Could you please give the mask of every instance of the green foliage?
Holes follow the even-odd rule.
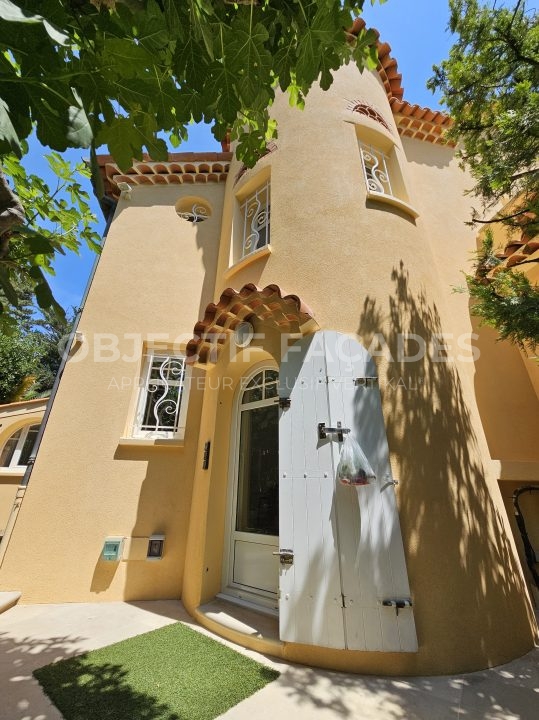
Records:
[[[230,131],[232,139],[239,139],[238,153],[246,164],[252,165],[275,131],[267,114],[277,87],[290,91],[291,102],[298,105],[315,81],[327,89],[332,81],[332,72],[352,59],[360,67],[377,65],[375,33],[362,30],[357,41],[346,42],[344,31],[362,11],[365,0],[293,0],[284,3],[271,0],[238,4],[221,0],[24,0],[0,0],[0,93],[4,102],[0,107],[0,155],[12,151],[20,157],[23,152],[22,142],[36,123],[38,140],[54,149],[107,145],[118,163],[125,168],[146,149],[155,160],[167,158],[167,144],[156,133],[166,131],[175,142],[185,137],[190,121],[214,121],[214,135],[221,141]]]
[[[539,233],[539,13],[524,0],[501,4],[484,4],[476,0],[450,0],[450,30],[458,36],[448,58],[437,67],[429,83],[431,89],[440,89],[454,122],[448,137],[457,142],[462,165],[469,169],[475,181],[473,192],[482,202],[484,212],[501,205],[503,209],[487,220],[480,220],[477,211],[473,211],[472,222],[499,223],[525,231],[529,238]],[[480,252],[475,276],[467,276],[468,289],[475,300],[472,312],[500,332],[500,337],[520,345],[527,343],[535,346],[539,339],[539,291],[522,272],[501,268],[490,281],[483,271],[499,262],[493,255],[490,239]]]
[[[279,673],[180,623],[176,623],[162,628],[80,656],[60,661],[36,670],[34,674],[47,694],[59,709],[66,720],[93,720],[100,718],[111,720],[212,720],[278,677]]]
[[[487,231],[485,239],[476,259],[474,275],[465,275],[469,293],[475,301],[471,309],[472,314],[481,318],[481,323],[497,329],[501,339],[506,339],[523,348],[526,344],[533,350],[539,343],[539,287],[532,284],[524,273],[504,267],[494,270],[501,262],[493,253],[493,243],[491,231]]]
[[[251,167],[265,150],[267,140],[276,134],[276,124],[268,118],[276,87],[289,91],[291,104],[301,107],[308,89],[319,80],[323,88],[331,86],[333,71],[352,60],[361,68],[377,66],[375,33],[363,29],[357,38],[345,38],[345,30],[361,12],[365,0],[263,0],[237,3],[215,0],[0,0],[0,156],[6,175],[12,179],[16,198],[10,198],[0,174],[0,219],[11,202],[12,210],[0,224],[0,285],[5,299],[0,325],[4,331],[14,328],[7,309],[18,304],[13,275],[18,274],[31,281],[39,307],[61,309],[55,302],[46,279],[57,252],[77,249],[81,240],[97,251],[99,242],[91,227],[93,221],[82,186],[73,179],[73,170],[54,152],[48,159],[60,185],[51,192],[39,177],[27,174],[17,162],[27,150],[25,141],[34,129],[40,142],[58,152],[70,147],[90,147],[92,179],[98,198],[104,193],[95,157],[95,149],[104,144],[124,170],[146,150],[155,161],[167,159],[167,144],[158,134],[166,133],[174,147],[187,137],[187,126],[194,121],[214,122],[213,131],[219,141],[228,136],[238,142],[237,153]],[[25,211],[28,217],[25,224],[20,220]],[[86,174],[81,165],[74,171]]]
[[[526,220],[525,213],[536,197],[539,185],[539,58],[539,16],[536,9],[528,7],[525,0],[514,1],[511,7],[499,4],[485,5],[476,0],[450,0],[450,30],[458,36],[448,58],[434,69],[436,75],[428,82],[431,89],[440,89],[454,122],[448,136],[461,144],[460,157],[476,181],[474,192],[489,207],[504,198],[520,198],[519,221]]]
[[[16,333],[10,336],[0,335],[0,365],[2,369],[0,376],[0,403],[6,403],[20,399],[27,389],[28,385],[33,383],[39,371],[39,367],[42,354],[42,350],[39,338],[33,334]]]
[[[34,294],[40,309],[54,312],[60,320],[64,317],[64,312],[54,299],[46,277],[54,273],[54,259],[58,253],[63,254],[67,251],[78,252],[82,242],[98,253],[100,246],[100,237],[94,230],[96,219],[89,206],[89,195],[82,187],[80,179],[89,177],[90,172],[83,162],[73,167],[56,152],[51,152],[46,158],[57,179],[56,187],[52,189],[37,175],[28,173],[21,162],[12,153],[2,158],[4,174],[11,184],[15,194],[23,206],[27,209],[25,221],[10,225],[8,251],[0,260],[0,330],[5,333],[13,332],[18,325],[17,307],[26,300],[20,293],[20,285]]]
[[[51,309],[40,312],[35,306],[31,286],[23,281],[17,280],[16,287],[19,303],[18,308],[11,308],[9,319],[12,326],[10,334],[0,333],[0,366],[3,370],[0,374],[0,403],[33,398],[49,394],[61,361],[64,343],[70,332],[73,322],[73,314],[61,318]],[[0,299],[5,301],[0,290]]]

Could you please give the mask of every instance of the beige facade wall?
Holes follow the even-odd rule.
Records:
[[[20,428],[40,423],[44,415],[47,399],[28,400],[4,405],[0,405],[0,454],[8,439]],[[24,474],[25,468],[14,468],[0,467],[0,537],[4,535],[9,523],[17,493]]]
[[[79,326],[85,340],[74,348],[68,361],[23,505],[2,570],[2,587],[18,587],[23,593],[23,602],[51,602],[179,597],[182,585],[185,544],[189,520],[192,483],[197,453],[201,393],[190,394],[184,447],[162,441],[160,445],[123,444],[122,438],[128,437],[135,410],[141,366],[142,343],[176,343],[179,349],[213,294],[223,189],[221,184],[196,186],[195,195],[203,198],[212,208],[212,217],[196,226],[178,217],[174,206],[185,196],[193,196],[193,186],[143,187],[133,189],[131,200],[119,203]],[[166,534],[165,555],[161,561],[127,560],[118,563],[102,561],[101,553],[105,537],[147,538],[154,533]],[[100,349],[110,343],[115,347],[108,352]],[[101,355],[110,361],[95,361]]]
[[[399,138],[383,87],[376,73],[359,75],[352,66],[340,70],[330,91],[312,90],[303,112],[289,108],[286,97],[278,97],[272,110],[279,121],[278,148],[235,182],[241,164],[234,160],[226,185],[134,187],[130,202],[121,199],[79,327],[86,337],[69,360],[0,578],[3,587],[22,589],[24,602],[39,602],[182,597],[190,613],[222,588],[234,399],[241,378],[257,362],[280,363],[281,338],[255,318],[255,329],[266,337],[236,359],[227,346],[216,366],[193,371],[202,384],[191,389],[184,446],[125,444],[137,392],[133,385],[141,367],[130,333],[149,343],[151,332],[175,338],[188,333],[225,288],[275,284],[296,295],[310,307],[319,326],[355,336],[376,355],[393,473],[399,480],[398,501],[419,642],[419,653],[403,655],[338,651],[288,644],[279,651],[291,660],[363,672],[427,674],[470,670],[501,663],[527,651],[533,644],[534,619],[498,484],[500,466],[492,461],[509,456],[503,430],[489,405],[491,392],[479,376],[493,371],[487,355],[474,363],[469,334],[473,332],[466,295],[451,294],[451,285],[461,285],[476,235],[463,224],[469,215],[469,201],[462,195],[471,182],[459,170],[450,148]],[[235,267],[234,234],[238,232],[238,202],[270,177],[271,181],[271,249]],[[385,146],[401,176],[401,206],[368,198],[359,158],[358,137]],[[105,536],[146,537],[155,532],[166,533],[166,556],[155,564],[137,560],[106,564],[99,558]],[[506,352],[518,377],[512,390],[518,396],[523,448],[537,416],[537,403],[529,397],[530,383],[514,352]],[[212,218],[194,226],[179,219],[174,208],[183,194],[199,195],[212,205]],[[98,364],[92,358],[96,332],[118,336],[120,359]],[[427,342],[429,353],[413,362],[399,356],[399,341],[408,332]],[[390,130],[349,110],[350,101],[368,102],[385,118]],[[201,469],[202,449],[208,439],[212,444],[210,469]],[[417,345],[404,343],[405,355],[414,355]],[[435,360],[435,354],[452,356],[447,362]]]

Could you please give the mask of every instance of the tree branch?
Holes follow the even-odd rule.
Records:
[[[524,215],[529,212],[529,208],[524,209],[519,211],[511,215],[500,217],[495,218],[488,220],[482,220],[475,218],[472,219],[471,224],[490,224],[504,222],[511,219]]]

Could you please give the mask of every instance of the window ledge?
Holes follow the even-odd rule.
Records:
[[[401,209],[415,219],[419,216],[419,213],[411,206],[407,203],[394,196],[374,191],[367,190],[367,198],[385,203]]]
[[[270,243],[244,257],[233,265],[228,268],[224,273],[224,278],[227,279],[252,263],[262,258],[269,256],[272,252]]]
[[[177,437],[170,438],[150,437],[120,437],[118,444],[121,446],[148,447],[184,447],[184,439]]]
[[[26,466],[21,467],[0,467],[0,475],[5,475],[13,477],[20,477],[24,476],[26,470]]]

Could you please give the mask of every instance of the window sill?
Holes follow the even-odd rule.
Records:
[[[233,265],[228,268],[224,273],[224,278],[227,279],[252,263],[262,258],[269,256],[272,252],[270,243],[244,257]]]
[[[26,470],[26,466],[21,467],[0,467],[0,476],[20,477],[24,476]]]
[[[412,206],[396,197],[383,193],[367,190],[367,198],[373,200],[391,205],[400,209],[415,219],[420,215]]]
[[[121,446],[146,447],[167,447],[171,448],[184,446],[184,439],[179,437],[166,438],[154,437],[120,437],[118,444]]]

